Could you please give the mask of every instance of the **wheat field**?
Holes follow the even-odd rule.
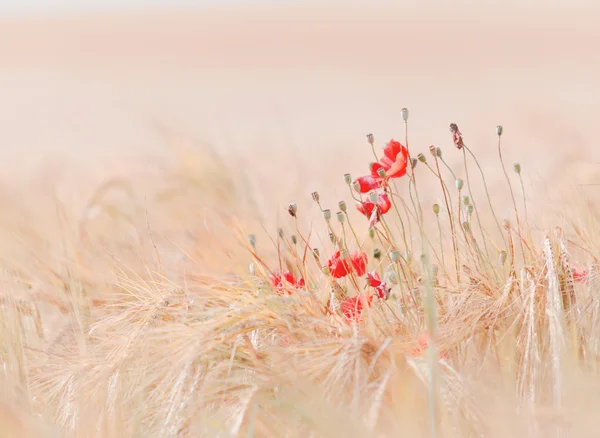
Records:
[[[0,23],[2,162],[0,237],[0,437],[521,437],[598,436],[595,410],[599,408],[600,301],[598,205],[599,163],[595,117],[598,109],[597,62],[591,55],[600,36],[595,31],[596,6],[582,1],[569,7],[538,2],[484,6],[462,0],[452,7],[437,2],[435,9],[384,4],[240,6],[190,12],[167,10],[74,16],[1,18]]]

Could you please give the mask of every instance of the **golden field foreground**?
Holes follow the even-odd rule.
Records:
[[[0,437],[508,437],[598,436],[600,328],[598,194],[600,178],[597,120],[600,99],[596,58],[598,6],[581,0],[568,6],[508,1],[493,7],[462,0],[433,8],[388,5],[234,7],[186,13],[180,11],[0,19],[1,144],[0,229]]]
[[[458,130],[454,129],[454,148],[433,148],[410,161],[405,145],[392,139],[383,151],[374,140],[372,151],[382,165],[364,166],[366,177],[339,176],[339,185],[349,184],[344,204],[320,211],[320,194],[313,193],[313,206],[293,203],[281,211],[280,230],[265,234],[256,218],[254,201],[232,175],[236,172],[209,150],[175,143],[171,160],[99,186],[84,209],[75,210],[52,194],[53,188],[30,186],[30,199],[41,200],[33,205],[5,194],[2,224],[3,265],[0,352],[3,364],[0,427],[1,436],[320,436],[555,436],[560,433],[595,437],[595,413],[600,404],[598,378],[600,304],[597,259],[599,239],[593,206],[580,206],[561,228],[537,229],[529,216],[520,181],[520,166],[506,168],[515,201],[513,215],[494,221],[485,196],[476,200],[469,187],[483,183],[474,156]],[[419,205],[419,177],[438,179],[441,205]],[[468,174],[446,165],[444,155],[462,155],[470,167]]]

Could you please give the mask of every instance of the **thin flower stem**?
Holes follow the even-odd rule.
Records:
[[[400,222],[402,235],[405,246],[406,251],[410,251],[409,250],[408,242],[406,236],[406,232],[403,220],[399,210],[396,203],[392,201],[392,204]],[[390,195],[393,199],[393,190],[392,192],[391,186],[388,186],[390,193]],[[395,185],[393,189],[396,189]]]
[[[444,157],[440,157],[440,159],[444,165],[448,170],[451,174],[453,178],[453,180],[456,180],[457,178],[455,174],[451,168],[446,162],[443,158]]]
[[[435,161],[438,174],[442,188],[443,193],[450,224],[451,230],[452,239],[455,264],[457,279],[457,284],[460,284],[460,279],[459,260],[458,249],[456,239],[456,234],[454,224],[453,212],[451,202],[443,181],[440,170],[437,158]],[[459,202],[458,208],[460,209],[460,197]],[[439,225],[439,218],[438,223]]]
[[[463,148],[463,156],[467,186],[469,193],[474,209],[480,231],[485,251],[488,260],[490,256],[486,240],[483,233],[483,229],[480,218],[479,211],[477,204],[473,196],[473,193],[471,187],[471,183],[468,170],[468,165],[467,161],[466,148]]]
[[[521,173],[519,173],[519,178],[521,189],[523,200],[524,209],[525,215],[525,225],[527,229],[528,237],[529,241],[532,241],[531,230],[531,229],[529,225],[528,213],[527,200],[523,179]]]
[[[498,151],[500,160],[504,174],[506,178],[508,184],[515,213],[516,217],[517,227],[517,232],[522,253],[523,263],[526,264],[526,254],[523,245],[521,237],[521,232],[520,219],[512,186],[511,182],[505,167],[502,155],[501,140],[501,136],[498,136]]]
[[[464,147],[469,153],[472,157],[475,163],[478,168],[481,175],[486,195],[490,208],[493,217],[500,232],[500,235],[503,241],[506,247],[506,240],[504,240],[504,233],[501,226],[496,214],[493,208],[493,204],[492,203],[484,173],[476,157],[473,152],[465,144]]]

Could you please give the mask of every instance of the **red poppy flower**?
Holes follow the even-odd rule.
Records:
[[[369,219],[369,228],[376,224],[379,220],[380,216],[387,213],[390,209],[392,204],[387,195],[385,191],[379,191],[377,194],[377,202],[373,203],[369,198],[365,201],[357,203],[356,207],[359,211]]]
[[[572,268],[573,274],[573,278],[575,282],[586,282],[587,280],[588,274],[588,270],[577,267],[579,266],[573,265]]]
[[[362,313],[365,308],[371,305],[372,301],[372,295],[367,297],[360,295],[344,300],[341,304],[341,309],[344,316],[349,322],[362,322]]]
[[[386,179],[403,177],[406,173],[408,162],[408,149],[398,141],[392,139],[384,149],[384,155],[378,163],[373,163],[371,167],[371,174],[367,176],[361,177],[356,180],[358,184],[360,193],[365,193],[371,190],[381,187],[383,183],[383,179],[379,175],[378,170],[382,168],[386,171]]]
[[[382,281],[378,273],[374,271],[366,275],[369,281],[369,285],[375,289],[377,294],[380,299],[387,299],[390,290],[387,286],[386,282]]]
[[[291,272],[286,270],[282,271],[276,270],[269,277],[269,279],[275,288],[276,288],[279,295],[282,295],[285,288],[286,283],[296,288],[300,288],[304,287],[305,283],[304,279],[301,277],[297,280]],[[288,290],[288,293],[291,294],[291,291]]]
[[[331,275],[335,278],[342,278],[354,271],[359,276],[365,275],[366,269],[366,265],[368,260],[366,254],[359,251],[356,251],[351,254],[349,260],[346,260],[341,257],[341,252],[337,251],[328,261],[328,265]]]

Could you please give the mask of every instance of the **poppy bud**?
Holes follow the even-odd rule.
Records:
[[[373,251],[373,256],[376,260],[380,260],[382,254],[379,248],[375,248]]]
[[[253,249],[256,247],[256,236],[252,234],[248,236],[248,242]]]
[[[372,190],[369,194],[369,198],[371,202],[375,204],[376,203],[378,202],[378,196],[377,192],[373,191]]]
[[[291,203],[288,207],[288,212],[292,217],[296,217],[297,210],[297,206],[296,203]]]
[[[330,274],[330,270],[328,266],[323,266],[322,269],[322,271],[324,274],[329,276]]]
[[[463,228],[465,232],[469,232],[470,230],[470,226],[468,222],[463,222]]]
[[[417,159],[413,158],[411,160],[411,167],[414,169],[418,163]]]
[[[470,204],[470,200],[469,196],[466,196],[466,195],[462,197],[463,204],[465,205],[465,206]]]
[[[499,138],[502,135],[503,131],[503,127],[500,125],[499,124],[496,128],[496,133]]]
[[[284,237],[284,232],[282,228],[278,228],[278,235],[281,239],[282,238]]]
[[[507,252],[505,251],[500,251],[499,254],[499,260],[502,265],[504,265],[506,261],[507,257]]]
[[[373,145],[374,143],[374,135],[371,133],[370,133],[366,135],[367,140],[370,145]]]
[[[351,175],[350,173],[346,173],[345,175],[344,173],[344,180],[347,185],[350,185],[352,181]]]
[[[346,203],[343,201],[339,201],[338,205],[339,207],[342,212],[346,212],[347,208]]]
[[[369,237],[372,239],[374,239],[375,235],[375,231],[374,228],[369,228],[368,233],[369,233]]]
[[[320,256],[320,252],[318,248],[314,248],[313,251],[314,256],[318,259]]]
[[[331,218],[331,211],[329,209],[325,209],[324,211],[323,209],[323,216],[326,221],[329,222]]]
[[[407,108],[402,108],[401,112],[402,118],[404,122],[407,122],[409,116],[409,112]]]
[[[469,205],[468,204],[467,209],[468,214],[472,214],[474,210],[474,209],[473,205]]]
[[[250,263],[249,266],[249,271],[250,275],[254,276],[255,274],[255,265],[254,263]]]
[[[334,233],[330,232],[329,235],[330,240],[332,243],[336,243],[336,237]]]
[[[417,156],[418,160],[424,163],[426,163],[426,156],[425,158],[424,154],[420,153]]]
[[[434,204],[433,206],[433,210],[434,214],[438,215],[440,211],[440,207],[439,204]]]
[[[343,223],[345,219],[345,217],[344,213],[340,211],[340,212],[337,213],[337,218],[340,223]]]
[[[384,168],[379,168],[377,172],[378,174],[381,178],[385,178],[386,176],[386,172]]]
[[[435,145],[430,145],[429,148],[429,150],[432,156],[435,157],[436,155],[436,149]]]
[[[356,181],[352,183],[352,187],[356,192],[360,193],[360,185],[358,181]]]
[[[320,199],[319,193],[315,191],[316,192],[312,192],[312,199],[316,202],[318,203]]]
[[[441,148],[437,147],[436,150],[436,156],[440,158],[442,157],[442,152]]]
[[[521,165],[519,163],[515,163],[513,167],[514,167],[514,169],[515,173],[520,174],[521,172]]]
[[[297,243],[297,238],[294,234],[293,236],[292,234],[291,239],[292,244],[296,245]]]
[[[391,250],[389,254],[390,259],[394,262],[397,262],[399,259],[400,261],[400,252],[397,250]]]
[[[464,181],[461,179],[457,179],[456,182],[456,187],[460,192],[464,186]]]

